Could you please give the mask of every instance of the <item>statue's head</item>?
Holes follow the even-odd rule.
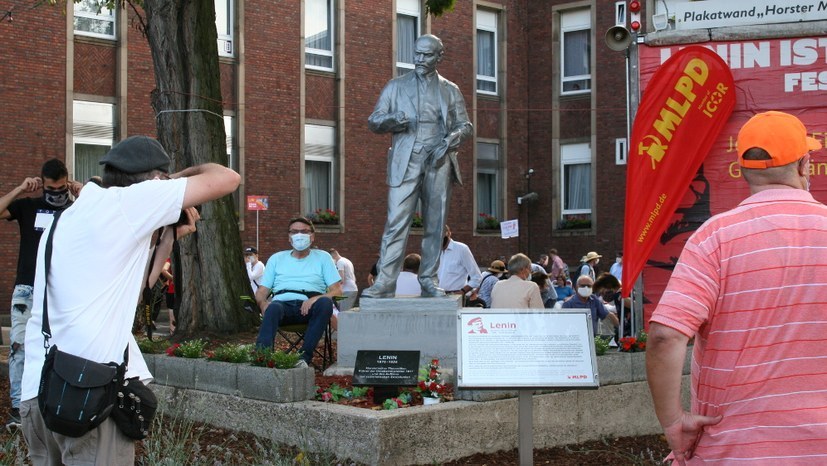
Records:
[[[443,57],[444,49],[442,41],[437,37],[429,33],[418,38],[415,43],[414,59],[415,69],[420,76],[426,76],[432,74],[436,71],[437,64],[441,62]]]

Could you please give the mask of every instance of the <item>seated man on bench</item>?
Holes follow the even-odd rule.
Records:
[[[289,221],[288,236],[292,249],[278,252],[270,257],[265,266],[265,271],[256,294],[256,300],[263,315],[263,320],[256,342],[256,348],[272,348],[279,325],[308,324],[301,349],[302,357],[296,367],[306,367],[311,362],[314,351],[332,315],[333,298],[342,294],[340,275],[329,253],[318,249],[311,249],[314,238],[315,229],[311,221],[302,216]],[[268,303],[268,298],[272,290],[274,300]]]

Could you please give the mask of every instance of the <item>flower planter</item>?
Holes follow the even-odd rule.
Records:
[[[198,359],[193,361],[195,362],[195,388],[199,390],[207,391],[232,395],[238,395],[237,383],[238,371],[242,364],[218,361],[212,361],[204,359]]]
[[[441,399],[439,398],[427,397],[423,397],[423,405],[432,405],[437,404],[441,402]]]
[[[314,370],[310,368],[277,369],[252,366],[245,363],[232,363],[202,359],[192,359],[159,355],[143,355],[153,374],[155,384],[237,396],[253,399],[282,403],[309,400],[314,399]]]
[[[283,403],[310,400],[314,399],[315,393],[314,387],[315,383],[313,368],[276,369],[243,365],[239,365],[237,384],[240,397]]]
[[[155,358],[155,369],[154,378],[156,383],[184,388],[197,388],[195,385],[195,363],[197,360],[178,357],[174,357],[162,355],[157,355]]]

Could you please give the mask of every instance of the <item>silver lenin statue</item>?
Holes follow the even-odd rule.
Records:
[[[423,297],[444,297],[445,291],[437,287],[437,273],[452,184],[461,182],[456,154],[460,143],[473,134],[463,98],[457,86],[437,73],[436,67],[442,60],[444,51],[442,41],[434,35],[423,35],[415,41],[415,70],[389,81],[383,90],[368,121],[369,127],[374,133],[392,133],[392,145],[388,153],[387,183],[389,187],[387,220],[381,242],[378,275],[373,285],[363,291],[362,296],[369,298],[386,298],[395,296],[396,283],[405,255],[406,243],[417,202],[421,201],[424,236],[422,240],[421,263],[418,276]]]

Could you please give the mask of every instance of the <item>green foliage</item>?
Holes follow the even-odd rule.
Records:
[[[137,339],[137,343],[142,353],[147,354],[163,354],[170,345],[169,341],[164,339],[149,340],[143,337]]]
[[[416,212],[412,218],[411,227],[416,228],[422,228],[423,226],[423,218],[420,212]]]
[[[425,5],[427,15],[428,13],[436,17],[442,16],[445,12],[453,11],[455,4],[455,0],[426,0]]]
[[[477,229],[496,229],[500,228],[500,221],[495,217],[485,213],[480,213],[479,217],[477,224]]]
[[[412,399],[411,393],[407,391],[404,391],[397,397],[386,399],[383,403],[383,409],[390,410],[400,408],[410,404]]]
[[[648,338],[648,334],[646,332],[642,331],[640,331],[637,337],[637,341],[640,343],[646,343]]]
[[[216,348],[214,351],[207,353],[207,359],[214,361],[219,361],[235,363],[245,363],[250,362],[253,345],[248,344],[244,345],[229,343],[225,343]]]
[[[587,213],[583,214],[565,214],[559,222],[557,228],[560,229],[584,229],[591,228],[591,214]]]
[[[199,358],[203,357],[204,350],[206,346],[206,342],[202,339],[196,339],[183,342],[177,348],[175,351],[175,356],[186,358]]]
[[[136,457],[136,464],[147,466],[183,466],[213,464],[248,464],[282,466],[295,465],[291,457],[282,455],[278,444],[263,445],[257,438],[252,453],[239,451],[236,444],[239,438],[233,434],[222,438],[216,435],[212,426],[195,422],[176,414],[170,413],[163,404],[153,422],[151,435],[142,442],[142,456]]]
[[[28,451],[27,446],[22,433],[22,429],[10,429],[3,439],[0,443],[0,464],[5,465],[22,465],[30,464],[26,461]]]
[[[319,208],[312,213],[307,216],[314,224],[318,224],[333,225],[339,224],[339,215],[334,211],[330,209],[323,209]]]
[[[605,354],[609,348],[609,340],[603,338],[599,336],[594,338],[595,351],[597,356],[600,356]]]
[[[294,367],[301,357],[301,353],[287,353],[267,348],[265,349],[256,349],[252,352],[251,363],[253,366],[274,368],[281,369],[289,369]]]
[[[325,402],[337,402],[342,399],[352,399],[366,397],[370,388],[368,387],[342,387],[335,383],[333,383],[326,389],[321,389],[320,387],[316,386],[316,399]]]

